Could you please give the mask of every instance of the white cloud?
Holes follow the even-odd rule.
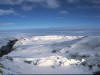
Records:
[[[66,0],[67,3],[78,3],[80,0]],[[83,1],[81,0],[81,1]]]
[[[0,4],[8,4],[13,5],[20,4],[25,0],[0,0]]]
[[[62,14],[68,14],[68,11],[64,10],[63,10],[58,13]]]
[[[24,0],[25,2],[25,3],[23,6],[22,4],[22,9],[25,11],[30,11],[34,8],[38,7],[39,6],[46,8],[56,8],[60,7],[59,0]],[[29,5],[26,3],[31,3],[31,5]]]
[[[0,23],[0,26],[4,26],[11,25],[15,25],[15,23]]]
[[[70,5],[69,6],[73,5],[78,8],[100,8],[100,0],[66,0],[66,4]]]
[[[19,5],[19,4],[23,6],[24,2],[26,4],[30,2],[31,3],[38,5],[36,6],[41,5],[43,7],[56,8],[60,7],[61,6],[60,1],[63,1],[61,0],[0,0],[0,4],[4,4],[15,5]],[[67,5],[68,4],[72,4],[79,3],[80,4],[85,2],[85,4],[93,4],[93,6],[96,5],[99,5],[100,7],[100,0],[66,0]],[[99,6],[97,6],[97,7],[98,7]]]
[[[31,6],[24,5],[23,7],[22,5],[22,9],[26,11],[31,11],[33,7]]]
[[[100,18],[100,16],[95,16],[98,18]]]
[[[98,4],[100,4],[100,0],[66,0],[67,3],[75,3],[73,4],[78,3],[84,3],[85,2],[87,4],[95,4],[93,5]]]
[[[60,7],[60,5],[58,1],[56,0],[46,0],[47,6],[51,8],[56,8]]]
[[[37,6],[39,5],[43,7],[54,8],[58,8],[60,6],[59,1],[60,0],[0,0],[0,4],[4,4],[8,5],[6,4],[11,5],[17,5],[15,4],[19,5],[18,4],[24,5],[22,4],[24,3],[28,4],[26,3],[31,3],[35,4],[36,2]],[[26,8],[30,9],[32,8],[28,7]]]
[[[100,0],[91,0],[91,2],[96,4],[100,4]]]
[[[60,6],[59,1],[60,0],[25,0],[28,2],[36,3],[42,6],[43,7],[54,8],[58,8]]]
[[[18,13],[16,13],[13,9],[3,10],[5,9],[0,9],[0,15],[8,15],[13,14],[14,15],[18,15]]]
[[[37,2],[38,3],[45,2],[47,0],[26,0],[24,1],[31,2]]]

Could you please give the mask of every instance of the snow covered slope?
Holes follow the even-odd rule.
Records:
[[[67,36],[49,35],[47,36],[34,36],[28,37],[30,36],[25,36],[24,38],[20,38],[18,42],[14,45],[15,51],[12,52],[5,56],[1,59],[1,63],[5,66],[2,69],[5,75],[6,74],[94,74],[92,73],[100,70],[100,44],[100,36]]]

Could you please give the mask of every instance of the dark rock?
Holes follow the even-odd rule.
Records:
[[[100,68],[100,64],[97,64],[97,67]]]
[[[6,60],[7,59],[11,61],[13,61],[13,58],[8,56],[6,56]]]
[[[3,73],[0,69],[0,75],[3,75]]]
[[[58,50],[53,50],[52,53],[56,53],[60,51]]]
[[[93,65],[88,65],[89,69],[92,69],[93,67]]]
[[[53,49],[52,53],[56,53],[58,51],[54,50]]]
[[[23,61],[26,63],[31,64],[33,62],[31,61]]]
[[[9,40],[9,41],[6,46],[2,46],[0,50],[0,57],[2,57],[2,56],[7,54],[11,52],[12,50],[13,52],[13,48],[14,44],[19,40],[16,39],[14,40]]]
[[[37,58],[37,60],[33,62],[33,65],[38,65],[39,60]]]
[[[100,75],[100,71],[96,72],[95,71],[93,75]]]
[[[85,62],[80,63],[84,66],[87,66],[87,63]]]
[[[3,68],[4,67],[0,62],[0,68]]]

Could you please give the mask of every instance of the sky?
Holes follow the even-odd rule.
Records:
[[[83,26],[98,27],[100,24],[100,0],[0,0],[0,29],[19,29],[36,28],[40,28],[57,27],[69,27],[67,26],[78,27]]]

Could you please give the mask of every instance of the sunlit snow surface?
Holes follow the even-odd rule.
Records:
[[[2,69],[5,75],[6,74],[94,74],[92,73],[100,70],[100,36],[76,36],[58,35],[39,35],[35,36],[31,35],[31,36],[27,34],[19,34],[17,35],[4,35],[0,36],[0,46],[2,46],[6,44],[5,42],[8,42],[9,39],[12,39],[18,38],[20,40],[14,45],[14,49],[16,49],[10,53],[9,54],[2,57],[1,62],[4,66]],[[6,39],[7,37],[8,39]],[[92,64],[92,68],[91,66]]]

